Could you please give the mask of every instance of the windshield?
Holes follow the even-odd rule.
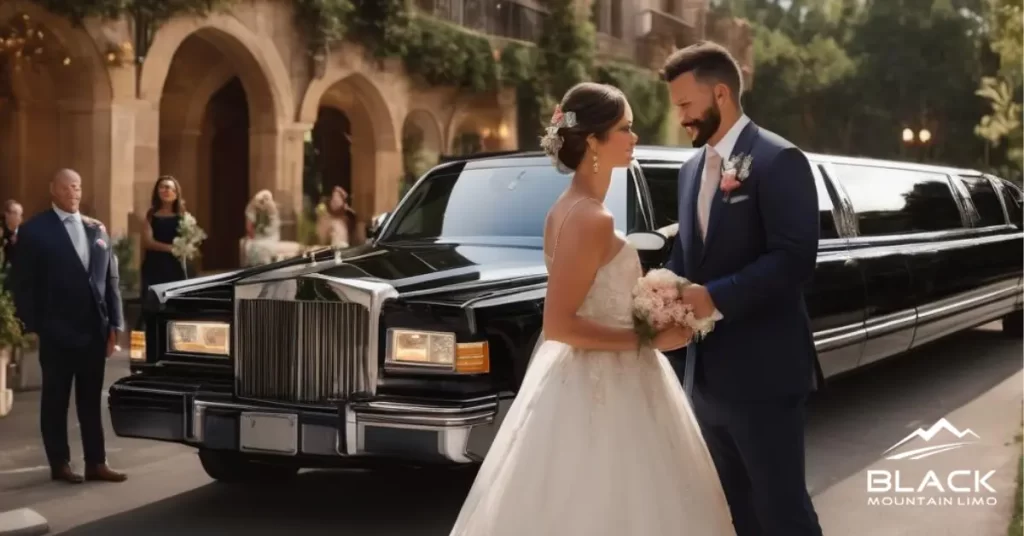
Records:
[[[568,187],[571,177],[560,173],[552,166],[465,169],[461,172],[443,171],[429,176],[411,191],[380,240],[387,241],[440,238],[445,239],[473,237],[543,238],[546,214],[559,195]],[[614,216],[616,228],[627,233],[642,226],[632,174],[623,169],[615,169],[605,203]]]

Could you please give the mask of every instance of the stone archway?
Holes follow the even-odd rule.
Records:
[[[147,152],[156,151],[156,165],[147,166],[151,172],[138,178],[136,193],[136,212],[144,215],[152,187],[158,175],[171,174],[179,179],[190,210],[207,232],[208,237],[202,248],[201,266],[204,271],[219,271],[239,267],[239,240],[245,235],[244,208],[253,192],[266,188],[278,194],[289,191],[278,184],[281,141],[278,132],[287,121],[286,103],[291,91],[281,87],[282,78],[288,80],[282,64],[275,65],[276,52],[263,50],[252,34],[235,20],[215,16],[202,20],[199,29],[182,23],[163,30],[157,35],[143,71],[140,94],[144,100],[158,100],[158,146],[137,146],[136,158],[145,158]],[[286,196],[275,195],[286,210],[290,203]]]
[[[48,181],[57,169],[66,167],[76,169],[83,178],[83,212],[102,218],[111,225],[112,158],[110,106],[112,98],[111,79],[94,42],[86,32],[28,2],[13,1],[0,4],[0,40],[7,42],[0,46],[0,199],[13,198],[21,201],[28,216],[49,207]]]
[[[289,74],[271,39],[262,39],[235,17],[222,11],[205,17],[177,17],[162,25],[152,41],[140,76],[139,99],[150,104],[139,108],[136,124],[134,210],[138,218],[146,211],[153,184],[161,172],[172,173],[180,179],[190,209],[210,236],[205,245],[202,270],[221,270],[239,265],[238,242],[244,228],[243,208],[251,191],[270,189],[281,206],[283,221],[288,222],[294,210],[291,177],[284,171],[285,131],[290,125],[290,109],[294,104]],[[211,158],[212,151],[222,151],[231,146],[228,157]]]
[[[397,186],[402,172],[392,114],[380,91],[371,80],[360,74],[351,74],[333,82],[318,81],[310,86],[300,113],[303,122],[314,123],[314,132],[326,134],[321,146],[322,151],[349,154],[347,173],[339,168],[322,177],[328,181],[346,180],[349,184],[350,203],[359,217],[359,223],[362,227],[378,212],[389,209],[397,198]],[[344,165],[343,158],[329,163],[335,167]],[[341,128],[342,116],[347,124],[347,133]],[[335,127],[327,128],[327,122],[334,123]],[[338,179],[330,179],[331,173]]]
[[[404,174],[400,193],[402,194],[424,173],[431,167],[437,164],[444,148],[440,125],[435,116],[427,110],[417,109],[408,114],[403,125],[402,138],[403,164]]]

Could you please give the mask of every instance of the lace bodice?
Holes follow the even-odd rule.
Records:
[[[609,326],[632,327],[632,290],[638,280],[643,274],[638,253],[629,242],[625,242],[615,256],[598,270],[592,285],[578,311],[579,315]],[[550,270],[551,257],[545,255],[547,264]]]

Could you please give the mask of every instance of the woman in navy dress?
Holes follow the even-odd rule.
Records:
[[[181,261],[172,254],[172,244],[178,233],[179,222],[185,213],[185,203],[182,197],[180,185],[174,177],[166,175],[159,178],[153,188],[150,208],[146,214],[146,220],[142,236],[142,243],[144,258],[141,269],[141,295],[144,300],[149,287],[158,284],[183,280],[186,276]]]

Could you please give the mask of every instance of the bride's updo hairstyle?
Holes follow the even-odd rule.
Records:
[[[611,131],[624,115],[627,101],[625,95],[618,89],[612,86],[589,82],[584,82],[573,87],[566,93],[561,102],[555,109],[546,133],[541,139],[540,144],[542,148],[562,173],[570,174],[580,165],[588,148],[587,138],[592,134],[600,141],[604,141]]]

